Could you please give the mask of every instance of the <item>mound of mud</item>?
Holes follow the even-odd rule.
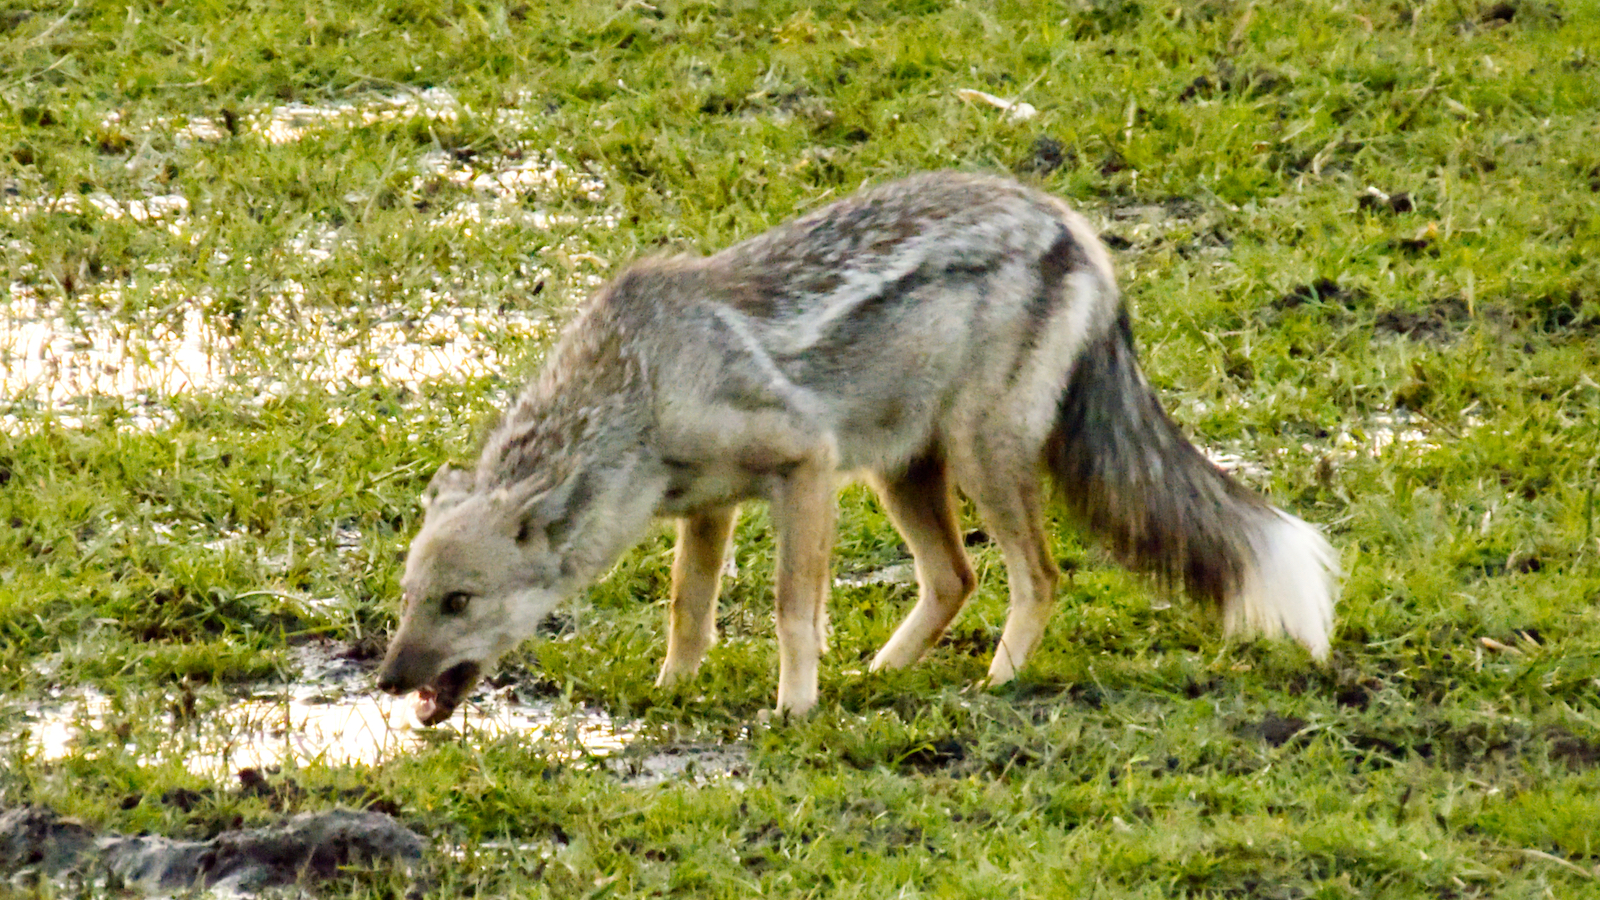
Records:
[[[386,814],[367,811],[336,810],[298,815],[271,826],[225,833],[207,841],[184,841],[154,836],[97,835],[88,826],[39,805],[0,811],[0,872],[10,878],[31,873],[47,878],[73,878],[118,885],[149,893],[164,893],[194,889],[251,892],[270,887],[330,879],[347,867],[368,868],[385,863],[412,869],[421,860],[425,844],[421,838]]]

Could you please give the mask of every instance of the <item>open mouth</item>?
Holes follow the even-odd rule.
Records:
[[[461,662],[446,670],[437,677],[432,684],[418,689],[415,710],[416,718],[425,726],[433,726],[449,718],[467,693],[478,679],[480,670],[477,662]]]

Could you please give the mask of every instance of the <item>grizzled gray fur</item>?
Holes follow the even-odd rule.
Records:
[[[427,723],[447,717],[480,673],[527,636],[553,606],[600,576],[662,515],[679,520],[662,685],[693,677],[715,639],[715,602],[738,504],[761,498],[770,503],[777,544],[778,708],[800,714],[817,703],[817,665],[824,648],[836,492],[843,477],[862,477],[874,487],[915,557],[920,598],[874,660],[874,668],[911,665],[939,639],[976,585],[954,513],[957,491],[970,499],[1005,554],[1011,609],[987,676],[991,685],[1009,681],[1043,637],[1058,582],[1043,518],[1050,483],[1084,528],[1128,564],[1219,605],[1230,633],[1291,636],[1320,658],[1327,654],[1336,592],[1337,558],[1315,528],[1257,498],[1207,461],[1173,425],[1137,368],[1127,310],[1119,297],[1107,252],[1085,221],[1053,197],[1000,177],[931,172],[848,197],[712,256],[646,259],[630,266],[581,307],[536,377],[488,438],[473,473],[443,468],[425,493],[426,519],[407,560],[402,617],[379,679],[386,690],[419,692],[418,715]]]

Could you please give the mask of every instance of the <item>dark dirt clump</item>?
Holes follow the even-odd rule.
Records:
[[[1260,722],[1249,729],[1257,734],[1270,745],[1276,747],[1284,745],[1306,728],[1308,724],[1305,720],[1293,717],[1282,717],[1269,712]]]
[[[1310,303],[1320,302],[1337,304],[1348,309],[1353,308],[1366,297],[1366,293],[1359,289],[1347,289],[1330,278],[1322,278],[1314,282],[1297,286],[1273,301],[1271,305],[1274,310],[1283,310],[1292,309]]]
[[[1552,758],[1561,760],[1573,769],[1600,767],[1600,743],[1584,739],[1563,728],[1557,726],[1550,728],[1546,735],[1550,743],[1550,754]]]
[[[1387,194],[1374,191],[1369,191],[1358,196],[1357,200],[1359,209],[1370,212],[1385,212],[1399,214],[1414,212],[1415,204],[1410,194],[1406,192]]]
[[[1403,336],[1416,340],[1444,340],[1460,329],[1471,318],[1466,302],[1459,297],[1451,296],[1434,301],[1421,310],[1389,309],[1377,314],[1374,324],[1375,331]]]
[[[44,807],[26,806],[0,813],[0,870],[8,875],[30,867],[52,872],[70,868],[80,857],[94,846],[95,838],[91,829],[76,820],[64,818]]]
[[[1041,134],[1033,141],[1030,157],[1017,166],[1020,171],[1041,176],[1050,175],[1066,163],[1076,161],[1076,154],[1069,150],[1058,140],[1048,135]]]
[[[101,881],[153,893],[219,888],[234,891],[253,891],[268,887],[334,879],[344,869],[397,863],[412,867],[421,860],[425,846],[423,839],[387,815],[368,811],[335,810],[298,815],[270,826],[222,833],[209,841],[185,841],[156,836],[128,836],[115,833],[96,834],[86,825],[41,806],[25,806],[0,812],[0,873],[8,877],[23,874]]]
[[[951,768],[967,759],[969,742],[956,737],[951,736],[919,745],[900,755],[899,766],[903,772],[913,772],[927,774]]]

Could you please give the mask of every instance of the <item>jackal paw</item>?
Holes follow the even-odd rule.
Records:
[[[1002,647],[996,654],[992,662],[987,676],[982,684],[983,688],[993,688],[1001,686],[1013,680],[1017,673],[1017,667],[1006,653]]]
[[[669,659],[664,662],[655,684],[659,688],[667,688],[694,680],[700,666],[700,660],[696,660],[691,663],[684,663]]]
[[[919,640],[901,640],[897,635],[884,645],[876,655],[870,665],[870,670],[875,672],[886,669],[897,669],[909,667],[919,661],[930,646]]]
[[[810,714],[817,705],[817,699],[814,695],[808,698],[780,698],[775,709],[761,711],[758,715],[758,720],[765,724],[776,723],[783,723],[798,720]]]

